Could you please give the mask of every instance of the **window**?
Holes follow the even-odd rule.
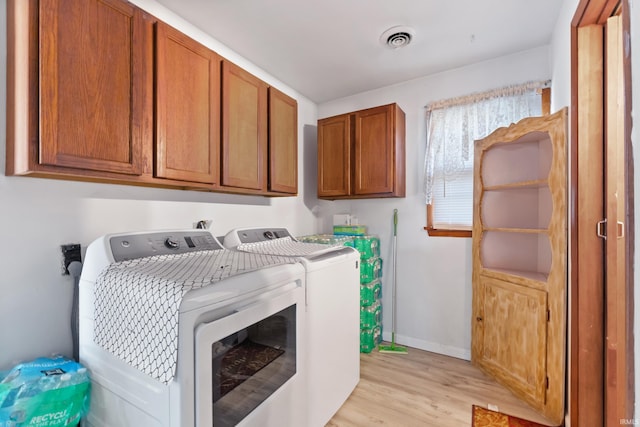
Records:
[[[474,141],[486,136],[496,129],[516,122],[525,117],[541,115],[545,104],[544,112],[548,114],[549,89],[540,89],[549,82],[534,82],[433,103],[427,106],[427,143],[424,166],[424,180],[427,209],[427,231],[433,236],[471,237],[473,211],[473,165]]]

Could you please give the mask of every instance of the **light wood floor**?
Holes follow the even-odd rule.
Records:
[[[452,427],[471,426],[472,405],[485,406],[489,404],[496,405],[501,412],[547,425],[550,423],[500,385],[466,361],[411,348],[406,355],[380,353],[376,350],[368,354],[361,354],[361,378],[359,384],[349,398],[327,425],[333,427],[360,427],[379,426],[408,427],[416,426],[425,427]]]

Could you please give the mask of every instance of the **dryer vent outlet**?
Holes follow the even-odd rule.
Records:
[[[62,257],[62,275],[69,275],[68,266],[74,261],[81,262],[81,244],[65,244],[61,245]]]

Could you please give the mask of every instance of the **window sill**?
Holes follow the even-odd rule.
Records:
[[[472,230],[459,230],[439,229],[435,229],[431,227],[424,227],[424,230],[428,232],[429,236],[438,237],[464,237],[468,238],[472,237]]]

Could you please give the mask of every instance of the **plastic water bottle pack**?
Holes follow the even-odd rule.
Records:
[[[29,362],[19,364],[9,371],[0,373],[0,427],[40,427],[77,426],[81,418],[88,410],[90,381],[87,370],[81,364],[61,356],[49,358],[39,358]]]

